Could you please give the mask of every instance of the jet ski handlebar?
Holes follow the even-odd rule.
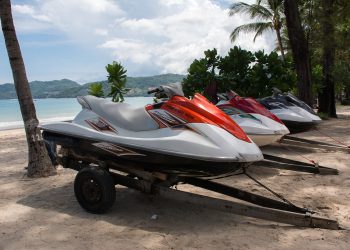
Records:
[[[156,93],[156,95],[161,94],[163,94],[170,98],[174,96],[184,96],[181,83],[169,83],[171,84],[162,85],[156,88],[150,89],[149,89],[147,93],[149,94]]]
[[[158,88],[154,88],[149,90],[148,89],[147,93],[150,94],[159,92],[161,90]]]

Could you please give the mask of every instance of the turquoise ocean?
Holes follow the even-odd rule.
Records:
[[[48,98],[46,99],[35,99],[34,102],[36,109],[37,115],[40,122],[60,121],[69,120],[73,119],[77,113],[81,111],[81,105],[77,102],[76,98],[61,98],[57,99],[53,98]],[[23,127],[23,122],[18,101],[17,99],[11,99],[7,100],[0,100],[0,130],[19,128]],[[140,107],[152,103],[154,97],[126,97],[124,102]]]

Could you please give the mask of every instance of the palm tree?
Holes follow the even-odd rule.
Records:
[[[109,75],[108,76],[108,81],[110,85],[111,90],[109,94],[112,98],[113,103],[114,102],[123,102],[124,100],[123,94],[124,94],[129,90],[125,88],[126,80],[127,76],[126,75],[127,70],[125,70],[121,63],[116,63],[118,62],[113,61],[113,63],[106,66],[106,69]]]
[[[232,32],[230,36],[232,42],[235,41],[240,32],[256,32],[253,41],[255,42],[256,38],[261,35],[266,31],[270,30],[274,30],[276,32],[279,50],[281,51],[281,54],[283,61],[285,57],[282,41],[281,34],[282,25],[283,21],[283,0],[257,0],[255,4],[249,4],[242,2],[235,3],[231,6],[230,10],[229,15],[232,16],[237,13],[241,13],[248,14],[251,18],[258,19],[258,21],[251,23],[242,25],[235,28]]]
[[[15,87],[24,123],[28,147],[28,177],[40,177],[52,175],[56,173],[56,171],[50,160],[45,147],[45,143],[41,135],[40,129],[38,127],[38,120],[36,116],[36,112],[26,74],[25,67],[20,48],[17,38],[11,10],[11,0],[0,0],[0,15],[1,23],[8,55],[13,75]]]

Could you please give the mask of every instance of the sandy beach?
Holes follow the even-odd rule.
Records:
[[[206,209],[189,204],[162,200],[161,198],[149,196],[117,185],[117,200],[111,211],[103,215],[95,215],[85,212],[76,201],[73,190],[73,183],[76,171],[59,167],[57,175],[49,178],[31,179],[26,177],[24,168],[27,160],[27,146],[23,129],[0,131],[0,249],[318,249],[350,249],[350,231],[345,230],[337,231],[302,228],[234,215]],[[282,194],[298,205],[312,208],[319,215],[338,220],[342,227],[350,228],[350,153],[305,150],[289,151],[276,145],[265,150],[297,160],[304,160],[296,153],[301,153],[305,156],[318,162],[323,165],[339,169],[340,176],[323,176],[298,173],[290,171],[254,167],[249,170],[252,175],[275,191]],[[338,107],[339,119],[326,120],[317,128],[350,146],[350,107]],[[233,176],[219,181],[224,183],[268,196],[267,192],[244,176]],[[311,131],[298,136],[313,139],[334,142],[319,131]],[[225,196],[185,185],[179,185],[179,189],[222,198]]]

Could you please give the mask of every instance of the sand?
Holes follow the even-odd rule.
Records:
[[[26,177],[24,168],[27,160],[27,153],[25,137],[22,129],[16,130],[0,131],[0,249],[319,249],[350,249],[350,232],[346,230],[338,231],[302,228],[210,210],[184,203],[161,200],[117,185],[117,201],[109,213],[102,215],[93,215],[86,212],[76,202],[73,191],[73,183],[76,171],[59,167],[58,175],[46,178],[30,179]],[[293,172],[259,168],[251,168],[250,173],[274,190],[284,195],[294,203],[314,209],[318,215],[337,219],[343,227],[350,228],[350,153],[298,150],[311,159],[317,160],[323,165],[338,168],[342,173],[337,176],[320,176]],[[318,128],[350,145],[350,107],[339,107],[340,119],[327,120]],[[265,195],[269,194],[243,176],[236,176],[219,181]],[[295,153],[273,146],[265,150],[282,154],[297,160],[304,160]],[[204,190],[183,185],[179,189],[217,197],[224,197]],[[332,141],[316,131],[299,135],[306,138],[311,138],[327,141]]]

